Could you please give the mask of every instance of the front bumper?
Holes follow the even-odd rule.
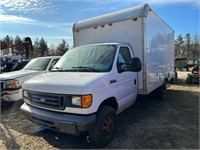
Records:
[[[82,132],[90,130],[93,127],[96,120],[96,116],[95,114],[89,115],[77,115],[73,114],[56,112],[40,109],[24,103],[20,108],[24,115],[31,121],[41,126],[43,126],[53,130],[57,130],[61,132],[64,132],[69,134],[78,135]]]
[[[17,101],[22,100],[22,89],[17,89],[19,90],[6,91],[2,91],[0,95],[1,102],[2,101]]]

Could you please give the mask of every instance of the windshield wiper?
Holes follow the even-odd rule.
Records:
[[[81,71],[85,71],[94,72],[100,72],[100,70],[90,67],[83,66],[79,66],[77,67],[72,67],[73,69],[77,69]]]
[[[25,69],[23,70],[27,70],[38,71],[42,71],[43,69],[32,68],[30,69]]]

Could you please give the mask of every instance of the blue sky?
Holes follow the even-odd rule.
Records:
[[[46,40],[48,45],[61,43],[62,39],[65,39],[71,47],[73,43],[72,33],[72,29],[73,23],[80,20],[89,18],[104,14],[113,12],[132,7],[138,5],[146,3],[150,4],[151,8],[164,20],[174,29],[175,33],[175,37],[180,34],[184,35],[187,33],[195,34],[200,32],[200,0],[0,0],[0,39],[8,35],[15,37],[17,34],[22,38],[27,37],[31,37],[34,42],[36,37],[40,38],[42,37]]]

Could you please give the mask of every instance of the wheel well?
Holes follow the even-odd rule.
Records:
[[[110,97],[112,98],[109,98],[103,101],[100,106],[104,105],[105,107],[105,105],[108,106],[109,106],[115,109],[116,111],[118,108],[118,103],[117,103],[115,98],[114,97]]]

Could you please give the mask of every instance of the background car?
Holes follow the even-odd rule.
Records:
[[[27,80],[33,77],[50,71],[52,68],[60,58],[62,56],[50,56],[46,57],[41,57],[32,59],[23,69],[6,73],[0,74],[0,79],[1,91],[0,98],[1,102],[4,101],[17,101],[22,99],[22,84]]]
[[[5,64],[5,62],[1,57],[0,59],[0,72],[2,72]]]
[[[196,65],[195,61],[196,62],[195,60],[188,60],[187,63],[182,67],[184,68],[188,71],[190,71],[188,70]]]
[[[19,62],[18,60],[12,68],[11,71],[15,71],[20,70],[30,62],[29,60],[20,60]]]

